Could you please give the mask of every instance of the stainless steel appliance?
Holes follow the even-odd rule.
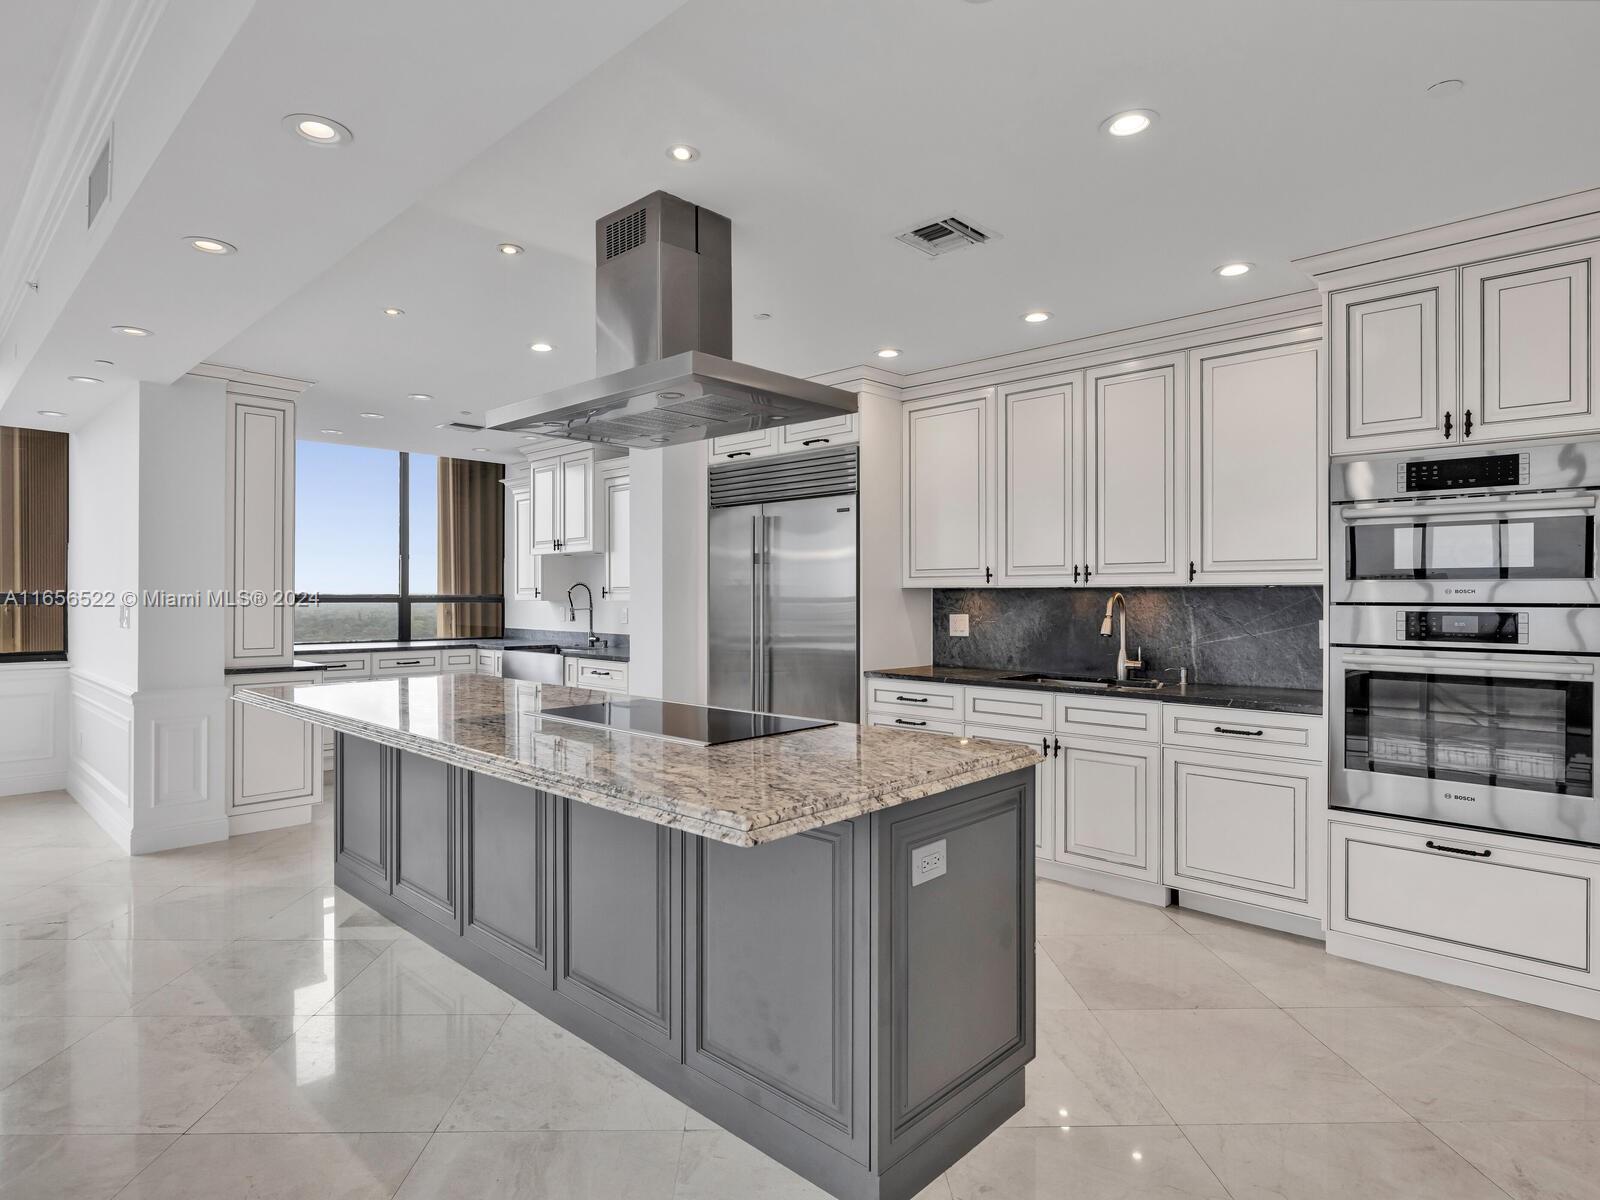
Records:
[[[854,722],[859,712],[857,462],[855,446],[717,466],[710,471],[708,561],[709,701],[722,706]]]
[[[506,648],[501,653],[501,673],[503,677],[544,683],[560,684],[564,682],[564,661],[560,647],[552,645],[532,645]]]
[[[543,710],[541,717],[603,727],[608,730],[701,746],[718,745],[828,726],[829,721],[630,697]]]
[[[856,394],[732,360],[731,225],[727,218],[659,190],[596,221],[596,379],[497,408],[486,417],[490,428],[646,449],[856,412]]]
[[[1597,571],[1595,524],[1600,485],[1600,440],[1535,446],[1511,451],[1440,451],[1335,464],[1332,472],[1331,599],[1334,603],[1578,605],[1600,603],[1600,575]]]

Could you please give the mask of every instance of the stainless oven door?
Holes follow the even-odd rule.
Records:
[[[1595,657],[1446,650],[1390,650],[1335,647],[1332,654],[1331,711],[1333,721],[1332,806],[1600,846],[1600,811],[1594,792]]]
[[[1332,600],[1336,603],[1444,604],[1459,603],[1600,604],[1600,583],[1595,544],[1596,492],[1573,490],[1528,494],[1336,504],[1330,541]]]

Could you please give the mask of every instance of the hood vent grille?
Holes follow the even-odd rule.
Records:
[[[972,245],[981,245],[997,239],[998,235],[955,216],[948,216],[922,224],[896,236],[896,240],[911,246],[931,256],[937,256]]]
[[[646,209],[642,207],[609,222],[604,228],[604,260],[609,260],[643,244],[647,238]]]

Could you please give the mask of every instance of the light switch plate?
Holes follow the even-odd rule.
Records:
[[[959,637],[969,637],[969,615],[964,613],[951,613],[948,619],[950,636]]]
[[[947,859],[946,840],[940,839],[916,848],[912,852],[912,877],[911,886],[915,887],[945,875],[947,871]]]

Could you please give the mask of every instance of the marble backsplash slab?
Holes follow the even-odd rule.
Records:
[[[1319,624],[1322,618],[1322,589],[1310,586],[1124,589],[1130,656],[1142,645],[1147,674],[1159,677],[1165,668],[1187,667],[1191,681],[1225,685],[1320,689],[1322,678]],[[1067,674],[1113,675],[1117,653],[1116,633],[1103,639],[1098,631],[1113,589],[942,589],[933,591],[933,664]],[[949,637],[948,617],[955,612],[969,615],[970,636]]]

